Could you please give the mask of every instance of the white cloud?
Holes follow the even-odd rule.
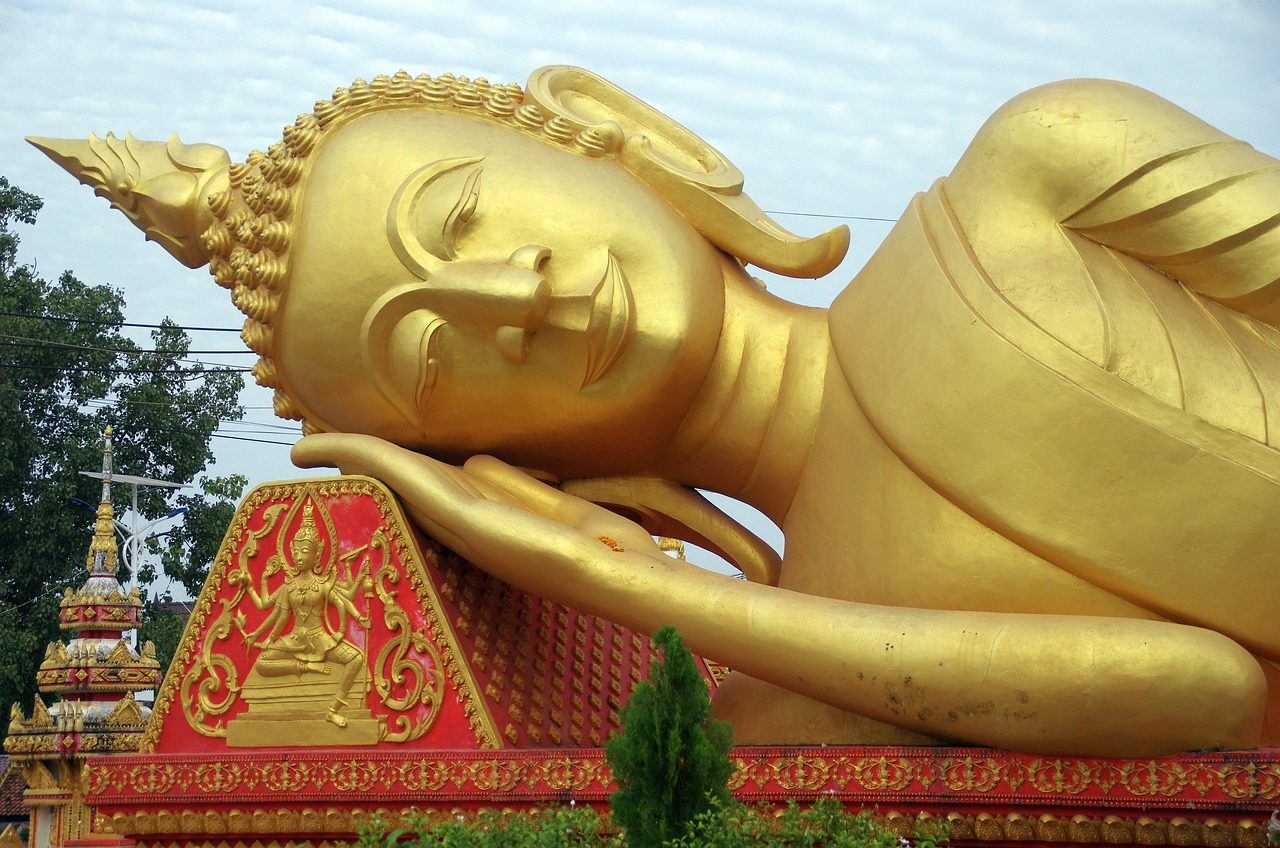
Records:
[[[1153,89],[1265,150],[1280,154],[1280,7],[1263,0],[1119,3],[1101,0],[1045,4],[1031,0],[996,0],[977,6],[923,2],[633,2],[622,4],[496,0],[294,3],[131,0],[86,0],[77,3],[0,0],[0,128],[0,174],[47,199],[40,226],[23,233],[23,249],[47,274],[73,267],[84,279],[124,286],[134,321],[152,321],[165,312],[186,323],[237,324],[240,317],[202,272],[186,272],[20,139],[23,134],[75,136],[112,129],[160,139],[176,128],[187,141],[214,141],[239,156],[277,140],[282,126],[351,79],[397,70],[464,73],[520,83],[539,65],[566,62],[595,69],[706,137],[745,171],[748,192],[767,209],[895,217],[912,193],[948,170],[986,116],[1017,91],[1058,77],[1121,77]],[[257,479],[290,474],[282,449],[267,458],[219,446],[224,470],[245,470]],[[840,270],[845,280],[887,230],[885,225],[854,222],[855,258]],[[838,277],[824,284],[779,282],[774,289],[813,303],[840,288]],[[812,233],[836,222],[786,217],[784,224]]]

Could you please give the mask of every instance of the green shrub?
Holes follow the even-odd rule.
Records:
[[[660,659],[653,660],[648,680],[636,687],[621,714],[623,731],[609,740],[605,750],[618,790],[611,799],[613,821],[623,829],[630,848],[656,848],[684,833],[688,823],[717,804],[724,808],[731,801],[726,785],[732,769],[728,756],[731,743],[730,725],[711,719],[708,686],[691,653],[683,645],[674,627],[664,627],[653,636],[654,647],[660,651]]]
[[[768,807],[750,808],[732,800],[711,799],[707,808],[693,817],[683,835],[662,844],[671,848],[872,848],[904,848],[904,840],[867,813],[847,813],[834,798],[823,798],[806,810],[793,803],[777,815]],[[623,848],[629,844],[623,836],[609,833],[606,820],[586,806],[555,808],[531,812],[506,813],[484,811],[458,819],[429,825],[423,818],[406,828],[389,831],[376,820],[360,830],[358,848],[414,848],[436,846],[451,848],[573,848],[579,846]],[[907,843],[915,848],[935,848],[943,838],[945,823],[920,823]]]
[[[749,808],[737,802],[714,801],[709,809],[695,817],[681,837],[666,843],[671,848],[810,848],[817,845],[826,848],[902,848],[905,844],[919,848],[935,848],[944,837],[946,825],[938,823],[918,823],[911,839],[904,839],[876,820],[870,812],[849,813],[840,802],[832,797],[824,797],[805,810],[792,801],[777,817],[767,808]]]
[[[357,842],[358,848],[416,848],[420,846],[444,846],[452,848],[572,848],[579,846],[619,846],[623,844],[617,838],[600,834],[604,823],[599,814],[589,807],[564,806],[529,812],[504,813],[486,809],[473,815],[431,824],[424,818],[411,822],[409,827],[388,831],[382,823],[375,819],[360,829]]]

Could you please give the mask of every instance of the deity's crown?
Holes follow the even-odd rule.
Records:
[[[314,517],[314,504],[309,501],[303,505],[303,517],[299,529],[294,533],[293,541],[305,540],[313,542],[318,542],[320,537]]]
[[[818,277],[836,267],[848,249],[848,229],[841,226],[814,238],[799,237],[778,226],[742,191],[743,175],[723,155],[679,124],[596,75],[579,68],[552,66],[533,72],[526,88],[449,74],[413,77],[404,71],[353,82],[283,129],[283,141],[250,153],[244,163],[231,163],[226,151],[209,144],[185,145],[175,136],[162,143],[90,135],[88,141],[30,138],[31,142],[120,210],[178,260],[193,268],[207,263],[216,283],[230,290],[233,303],[247,316],[241,338],[260,357],[252,371],[259,384],[275,389],[274,410],[281,418],[302,419],[273,357],[273,330],[288,276],[293,211],[312,153],[326,133],[356,117],[378,110],[419,107],[477,115],[585,156],[613,158],[668,201],[709,241],[744,262],[795,277]],[[314,431],[304,420],[303,432]]]

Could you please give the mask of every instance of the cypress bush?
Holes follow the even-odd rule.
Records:
[[[728,755],[732,739],[729,724],[711,719],[708,686],[691,653],[686,649],[674,628],[667,626],[652,637],[660,656],[652,662],[648,680],[636,687],[621,714],[623,730],[608,741],[606,755],[618,788],[611,800],[613,821],[624,830],[630,848],[656,848],[683,835],[692,820],[709,810],[729,806],[731,799],[726,784],[732,770]]]

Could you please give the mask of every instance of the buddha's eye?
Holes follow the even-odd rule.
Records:
[[[479,197],[482,168],[476,167],[468,173],[459,197],[445,219],[442,230],[442,239],[447,259],[452,260],[456,258],[456,243],[475,213]]]

